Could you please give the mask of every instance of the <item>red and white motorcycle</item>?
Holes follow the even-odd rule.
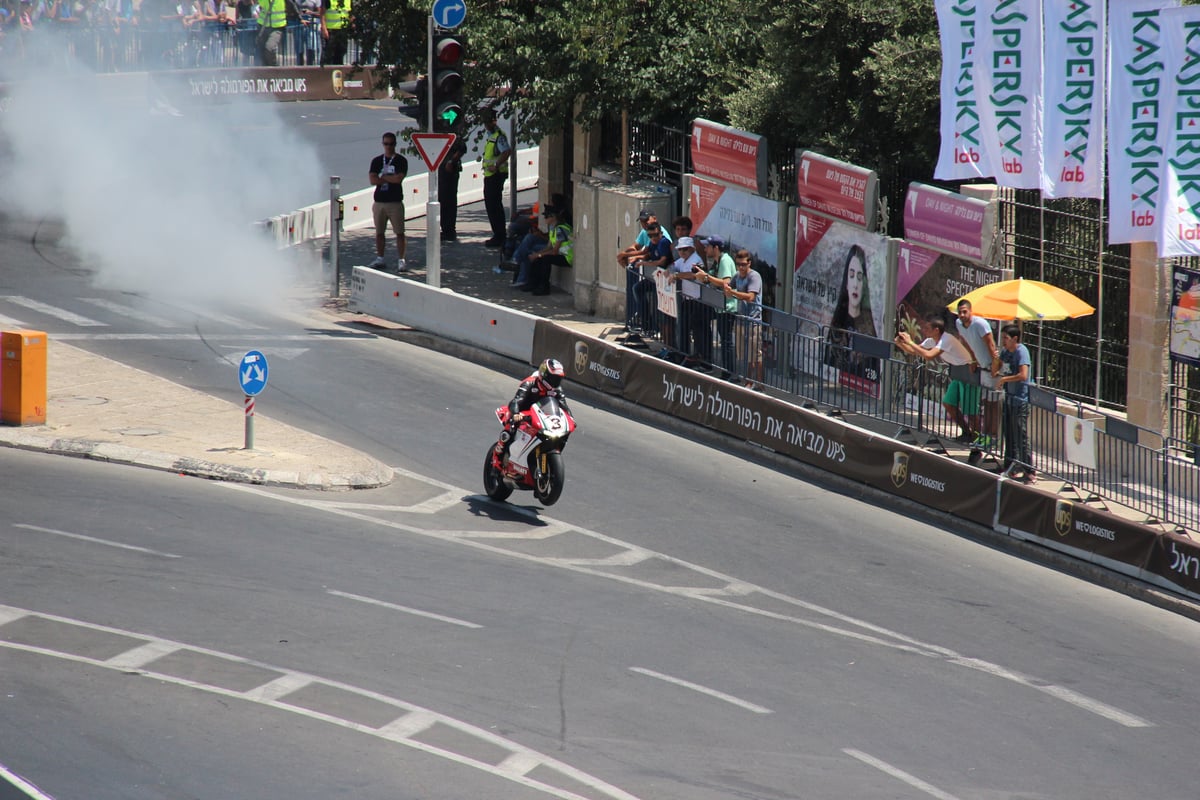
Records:
[[[510,443],[508,456],[503,462],[495,447],[489,447],[484,466],[484,485],[486,494],[493,500],[500,501],[506,500],[514,490],[530,490],[543,506],[553,505],[560,497],[565,481],[565,468],[561,451],[577,424],[555,397],[543,397],[521,416]],[[503,425],[509,418],[508,406],[496,409],[496,415]]]

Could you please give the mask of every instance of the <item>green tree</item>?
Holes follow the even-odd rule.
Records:
[[[938,147],[938,83],[940,71],[940,47],[934,4],[928,0],[894,0],[885,4],[874,0],[783,0],[769,4],[761,1],[756,16],[769,21],[762,32],[764,57],[752,65],[746,89],[731,98],[729,109],[733,125],[764,134],[775,148],[798,145],[882,171],[903,164],[906,170],[926,166],[931,174]]]
[[[573,121],[589,126],[605,116],[627,110],[632,119],[682,127],[698,116],[763,134],[777,153],[799,145],[883,171],[899,166],[931,172],[938,146],[938,83],[940,52],[933,4],[927,0],[748,0],[562,0],[555,4],[525,0],[473,0],[461,29],[468,41],[467,99],[469,115],[478,103],[491,102],[502,114],[517,109],[526,137],[556,132]],[[355,0],[358,35],[383,63],[394,63],[393,82],[425,68],[425,23],[431,4],[409,0]]]

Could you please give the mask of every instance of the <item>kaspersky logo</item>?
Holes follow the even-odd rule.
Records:
[[[1086,177],[1082,167],[1087,157],[1091,131],[1097,75],[1096,68],[1097,22],[1091,18],[1092,7],[1081,0],[1071,3],[1072,12],[1059,25],[1067,46],[1067,95],[1057,108],[1064,115],[1066,127],[1063,144],[1066,163],[1059,178],[1064,182],[1083,182]]]
[[[1023,133],[1021,119],[1030,98],[1023,93],[1021,65],[1024,54],[1020,50],[1024,29],[1029,23],[1028,16],[1012,8],[1020,0],[1002,0],[990,17],[993,28],[992,35],[995,47],[989,67],[993,90],[988,99],[996,109],[997,131],[1000,141],[1001,167],[1005,173],[1018,174],[1023,170],[1021,162]]]
[[[1160,182],[1159,170],[1163,149],[1159,142],[1160,105],[1164,66],[1161,56],[1161,30],[1159,24],[1159,10],[1146,10],[1133,13],[1134,24],[1132,34],[1136,55],[1124,69],[1132,78],[1132,107],[1128,110],[1126,118],[1131,120],[1132,138],[1124,153],[1130,160],[1132,195],[1131,226],[1135,228],[1149,228],[1154,226]]]
[[[1196,96],[1200,91],[1200,22],[1187,22],[1184,27],[1185,33],[1185,59],[1176,76],[1176,82],[1179,86],[1175,118],[1175,137],[1178,148],[1167,160],[1176,172],[1179,183],[1178,196],[1170,200],[1178,204],[1180,213],[1191,212],[1192,222],[1180,224],[1180,238],[1190,240],[1200,239],[1195,220],[1200,216],[1200,128],[1197,124],[1196,108]]]
[[[957,0],[951,10],[954,15],[960,18],[960,51],[958,61],[958,68],[954,90],[955,100],[955,134],[954,163],[976,163],[980,162],[979,121],[974,82],[975,17],[976,9],[974,0]]]

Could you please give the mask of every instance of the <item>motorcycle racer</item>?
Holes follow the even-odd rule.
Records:
[[[565,371],[562,362],[549,357],[543,361],[535,372],[521,382],[508,406],[509,414],[496,447],[502,463],[507,459],[509,446],[524,414],[537,402],[544,397],[555,397],[566,412],[570,414],[565,393],[561,386]]]

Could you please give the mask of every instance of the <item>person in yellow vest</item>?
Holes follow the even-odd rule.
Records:
[[[536,295],[550,295],[550,285],[551,271],[553,266],[568,267],[573,266],[573,251],[572,228],[569,219],[565,217],[554,206],[548,206],[543,213],[548,232],[549,243],[547,247],[531,255],[530,260],[532,277],[530,285],[522,289]]]
[[[506,220],[503,199],[503,191],[508,172],[511,147],[497,123],[494,109],[483,109],[482,118],[487,132],[481,163],[484,177],[483,192],[485,207],[492,232],[491,238],[485,242],[485,246],[491,248],[500,248],[504,245],[506,230]]]
[[[352,0],[323,0],[323,27],[322,34],[326,39],[321,61],[321,65],[340,65],[344,64],[348,45]]]
[[[279,66],[279,54],[287,21],[286,0],[261,0],[258,19],[259,27],[256,44],[259,64],[263,66]]]

